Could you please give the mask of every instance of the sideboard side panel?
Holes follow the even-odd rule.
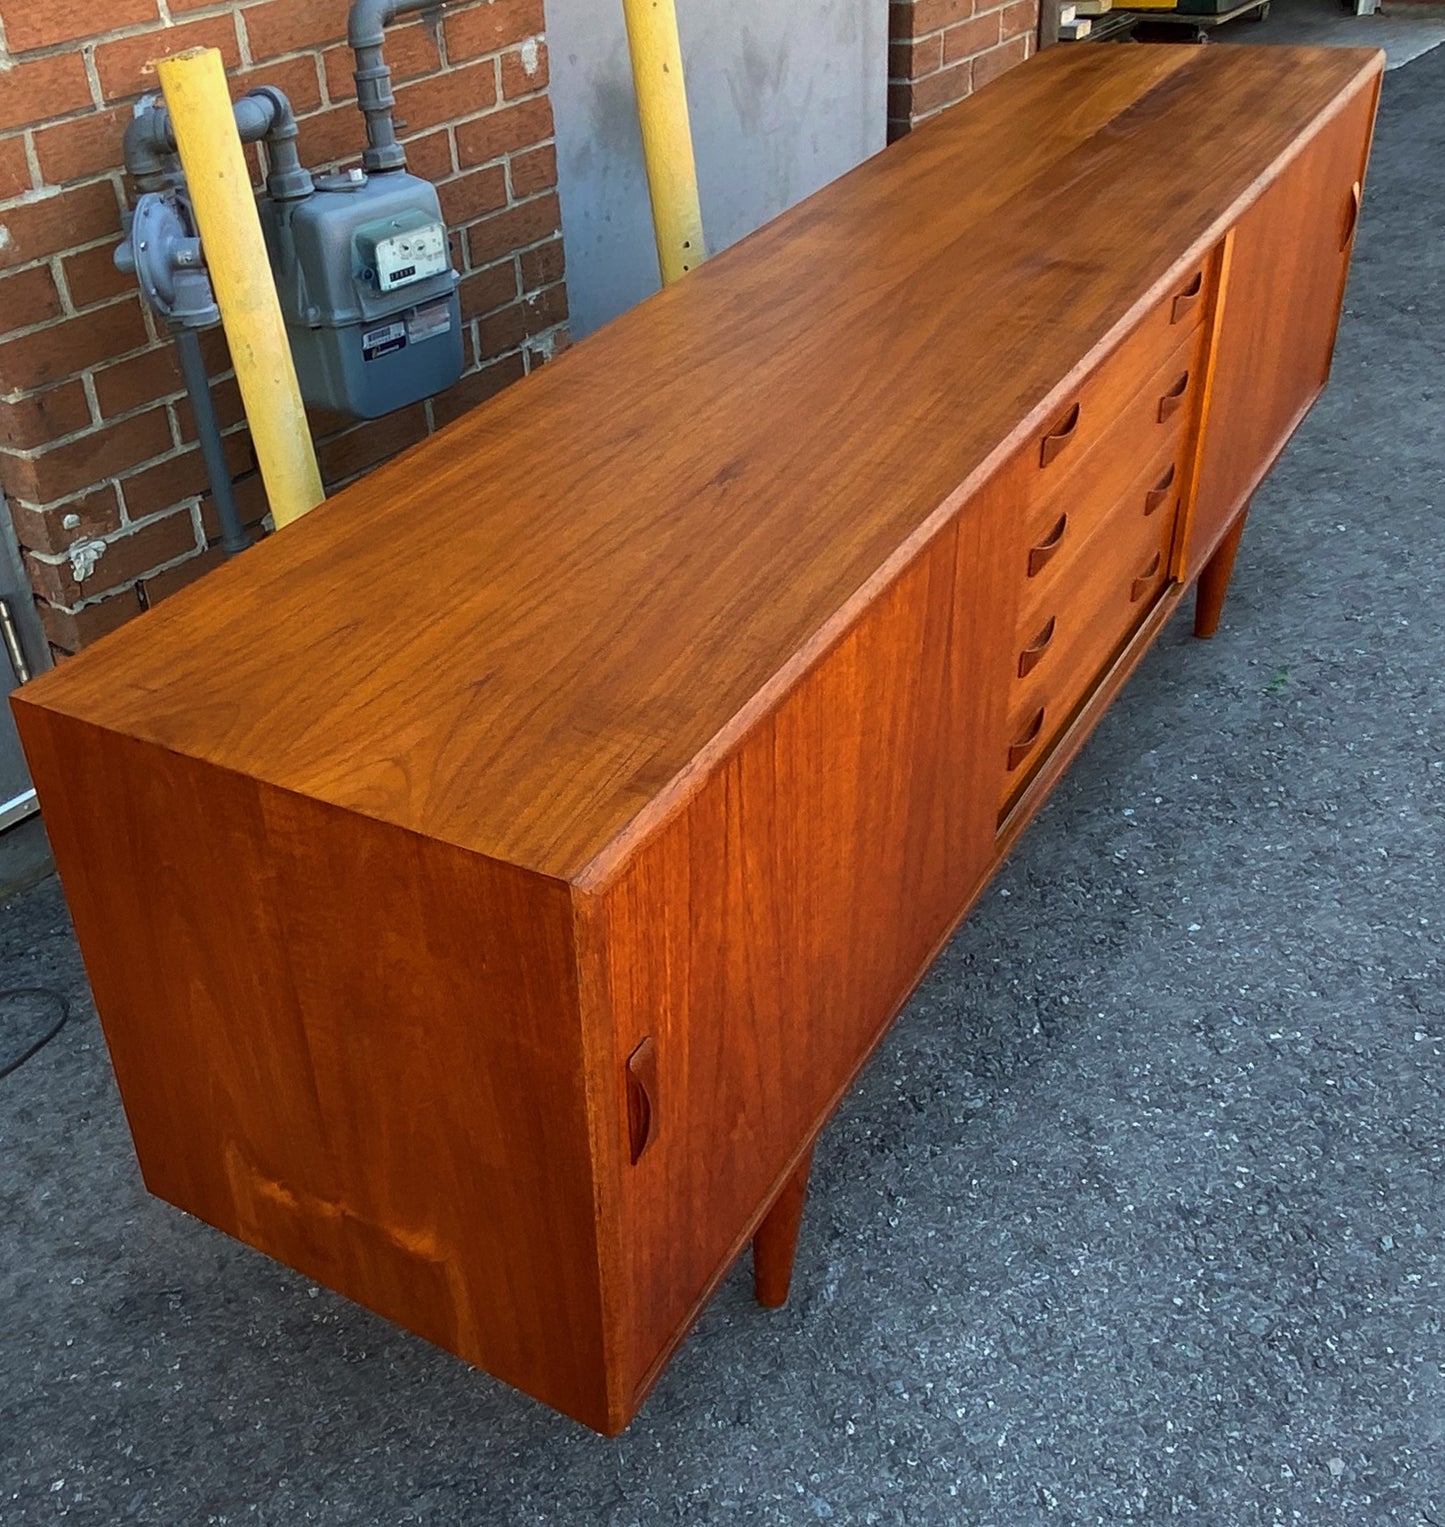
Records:
[[[995,824],[994,751],[1003,701],[995,676],[1010,618],[1001,565],[1002,495],[985,490],[864,610],[851,630],[740,745],[689,803],[634,855],[604,894],[611,1005],[621,1056],[650,1036],[658,1048],[654,1137],[636,1164],[621,1166],[620,1291],[625,1308],[622,1367],[642,1398],[647,1383],[750,1234],[782,1176],[814,1135],[977,891],[991,864]],[[624,1089],[618,1081],[616,1129],[625,1132]]]
[[[1213,383],[1202,445],[1199,481],[1188,528],[1184,576],[1192,579],[1227,530],[1319,394],[1327,380],[1343,293],[1353,228],[1355,187],[1363,178],[1378,89],[1378,74],[1362,82],[1337,115],[1330,119],[1240,219],[1234,234],[1213,365]]]
[[[26,706],[20,720],[143,1173],[151,1192],[597,1428],[608,1425],[597,1251],[569,888],[127,738]]]

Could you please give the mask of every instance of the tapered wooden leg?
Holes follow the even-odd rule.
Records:
[[[1194,634],[1198,639],[1209,639],[1217,630],[1237,553],[1250,506],[1246,505],[1202,571],[1197,583]]]
[[[755,1294],[758,1303],[767,1308],[778,1308],[786,1303],[790,1287],[796,1248],[811,1168],[812,1152],[811,1147],[755,1232],[753,1243]]]

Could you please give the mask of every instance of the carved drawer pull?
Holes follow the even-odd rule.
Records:
[[[1156,552],[1147,568],[1133,580],[1130,592],[1130,602],[1136,602],[1147,592],[1159,570],[1162,562],[1162,556],[1161,552]]]
[[[1028,556],[1027,571],[1029,577],[1034,577],[1043,569],[1062,544],[1068,525],[1068,513],[1062,513],[1057,523],[1044,540],[1030,549]]]
[[[1036,745],[1042,733],[1045,716],[1045,708],[1041,706],[1024,731],[1009,748],[1007,758],[1008,771],[1016,770],[1028,756]]]
[[[1040,456],[1040,467],[1046,467],[1055,459],[1069,442],[1077,428],[1081,411],[1080,404],[1076,402],[1060,424],[1051,432],[1043,437]]]
[[[1342,252],[1348,247],[1355,233],[1361,208],[1362,184],[1358,179],[1352,186],[1346,209],[1345,223],[1340,245]]]
[[[1204,274],[1202,268],[1183,290],[1174,297],[1171,314],[1171,324],[1178,324],[1193,310],[1202,294],[1204,283]]]
[[[634,1166],[652,1140],[657,1092],[657,1048],[651,1036],[643,1039],[629,1057],[626,1064],[626,1085],[630,1159]]]
[[[1030,645],[1021,652],[1018,665],[1018,674],[1020,678],[1027,676],[1040,661],[1052,642],[1056,629],[1056,617],[1051,617]]]
[[[1156,512],[1167,499],[1176,476],[1176,465],[1172,462],[1167,471],[1157,485],[1146,493],[1143,513],[1147,517]]]
[[[1161,397],[1158,412],[1158,419],[1161,424],[1172,416],[1182,404],[1188,390],[1191,374],[1187,370],[1176,383]]]

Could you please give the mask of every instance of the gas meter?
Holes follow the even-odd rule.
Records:
[[[261,203],[262,222],[303,397],[307,402],[363,418],[373,418],[436,393],[459,379],[464,363],[458,283],[436,190],[430,183],[401,170],[372,175],[355,168],[347,173],[317,176],[312,194],[298,199],[267,199]]]
[[[357,100],[367,130],[361,168],[313,177],[299,161],[295,115],[283,92],[269,85],[255,86],[233,106],[241,141],[265,143],[269,167],[259,213],[304,401],[355,417],[374,418],[440,392],[459,380],[465,362],[458,285],[437,192],[429,182],[407,173],[405,152],[394,131],[390,75],[383,58],[384,27],[401,12],[439,6],[446,0],[352,0],[347,33],[356,61]],[[171,118],[159,98],[145,97],[124,137],[126,166],[143,190],[116,262],[136,274],[149,301],[180,335],[219,322],[202,247],[195,231]]]

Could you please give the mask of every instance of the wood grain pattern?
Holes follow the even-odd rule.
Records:
[[[82,711],[100,724],[333,804],[563,879],[607,871],[634,832],[646,834],[711,742],[744,731],[766,685],[828,634],[849,600],[948,499],[1061,402],[1084,358],[1120,340],[1137,314],[1153,308],[1337,96],[1378,70],[1376,55],[1350,50],[1136,49],[1055,49],[924,128],[483,408],[374,474],[320,511],[38,682],[31,702]],[[448,552],[454,600],[437,610],[431,562],[397,554],[397,528],[421,517]],[[646,393],[618,381],[646,374]]]
[[[1378,83],[1345,99],[1331,121],[1302,149],[1266,197],[1244,214],[1236,227],[1214,363],[1217,385],[1212,389],[1198,484],[1187,537],[1185,576],[1199,572],[1324,386],[1329,371],[1378,90]]]
[[[594,1427],[608,1425],[603,1323],[569,889],[391,827],[339,816],[335,809],[39,710],[27,715],[25,739],[145,1181],[151,1191]]]
[[[1330,220],[1338,163],[1358,180],[1380,59],[1358,51],[1061,48],[1019,69],[300,523],[14,697],[147,1181],[153,1190],[606,1433],[623,1428],[720,1279],[754,1237],[759,1297],[785,1296],[813,1141],[900,1006],[1179,600],[1224,501],[1274,451],[1322,376],[1344,264]],[[449,548],[459,596],[436,614],[429,566],[397,551],[397,529],[421,514]],[[1264,333],[1303,346],[1246,425],[1243,366]],[[1279,320],[1231,274],[1260,280],[1264,251],[1300,247]],[[1204,607],[1222,600],[1228,570],[1217,558],[1201,584]]]

